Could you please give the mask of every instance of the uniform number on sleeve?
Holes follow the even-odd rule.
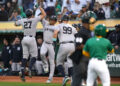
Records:
[[[63,33],[66,34],[72,34],[72,28],[70,27],[65,27],[64,25],[63,29]]]
[[[24,22],[24,28],[26,29],[30,29],[32,24],[32,21],[26,21],[28,22]]]

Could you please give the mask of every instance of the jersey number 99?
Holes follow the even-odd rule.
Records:
[[[72,34],[72,28],[70,27],[65,27],[64,25],[63,29],[63,33],[66,34]]]

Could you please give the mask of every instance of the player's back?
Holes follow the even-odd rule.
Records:
[[[93,57],[100,57],[104,59],[107,58],[105,56],[107,55],[107,51],[112,51],[108,49],[113,49],[111,48],[112,46],[109,40],[105,38],[92,37],[94,38],[90,38],[87,42],[88,43],[86,43],[89,48],[90,56]]]
[[[35,18],[25,18],[17,21],[16,24],[18,25],[22,25],[24,33],[24,35],[29,36],[36,36],[36,30],[37,22],[39,22],[40,18],[41,17],[37,17]]]
[[[60,43],[61,42],[70,41],[74,41],[75,40],[75,36],[74,36],[77,32],[77,30],[69,24],[62,23],[60,24],[59,24],[57,28],[58,28],[59,32],[58,36],[59,38]]]

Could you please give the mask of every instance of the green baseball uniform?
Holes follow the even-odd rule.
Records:
[[[90,39],[86,42],[84,49],[84,51],[89,52],[90,56],[90,58],[95,58],[102,59],[106,59],[106,58],[108,51],[112,51],[113,47],[109,40],[104,38],[99,38],[95,37]]]
[[[92,37],[94,38],[90,38],[86,43],[84,47],[84,51],[82,52],[86,52],[88,55],[89,53],[90,59],[88,67],[88,73],[87,82],[87,86],[93,86],[94,81],[96,80],[97,76],[99,76],[102,82],[103,86],[110,86],[110,76],[108,68],[105,60],[107,55],[108,51],[112,51],[114,50],[112,45],[108,39],[104,38],[100,37],[102,38],[96,37]]]

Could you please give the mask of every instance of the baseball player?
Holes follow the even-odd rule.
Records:
[[[18,75],[19,72],[21,67],[22,55],[22,46],[20,42],[20,38],[19,37],[15,37],[14,42],[12,43],[14,43],[11,47],[11,58],[10,65],[11,63],[12,74],[17,75]]]
[[[83,55],[90,57],[90,60],[88,66],[88,73],[87,82],[87,86],[93,86],[93,84],[95,80],[97,77],[98,76],[99,76],[102,82],[102,85],[105,86],[110,86],[110,76],[108,68],[105,60],[108,52],[109,52],[113,53],[114,51],[113,47],[109,40],[103,37],[107,36],[106,35],[106,26],[102,25],[104,24],[100,24],[96,26],[95,29],[95,34],[96,36],[92,38],[89,39],[86,43],[83,50]]]
[[[26,12],[26,14],[27,18],[22,19],[15,22],[16,27],[17,26],[22,25],[24,33],[24,36],[22,41],[23,53],[23,57],[21,70],[20,74],[22,82],[23,81],[25,81],[25,73],[24,75],[25,68],[27,61],[27,60],[30,54],[31,56],[31,58],[29,66],[29,75],[31,78],[31,73],[32,67],[34,64],[36,60],[37,54],[37,46],[35,37],[36,35],[36,30],[37,22],[38,22],[43,19],[46,15],[46,14],[43,9],[43,8],[40,7],[41,13],[41,15],[35,18],[33,16],[33,11],[31,9],[27,9]]]
[[[59,42],[60,43],[59,50],[58,50],[57,59],[56,60],[57,67],[59,72],[61,72],[63,77],[65,77],[63,81],[65,80],[65,78],[68,78],[68,77],[65,77],[64,68],[63,68],[63,64],[64,64],[65,60],[71,53],[74,52],[75,49],[74,40],[75,40],[74,34],[76,34],[77,33],[77,30],[72,26],[70,24],[68,24],[69,18],[67,15],[64,15],[62,18],[62,19],[61,19],[62,23],[58,25],[57,29],[55,30],[55,32],[54,32],[54,38],[56,38],[58,34]],[[71,64],[72,64],[72,62],[71,59],[69,59],[70,64],[69,65],[73,66]],[[72,71],[71,72],[72,72]]]
[[[42,75],[43,73],[43,64],[41,58],[40,52],[43,41],[42,37],[40,36],[38,36],[37,39],[37,43],[38,55],[35,65],[36,71],[37,71],[37,75]]]
[[[41,58],[43,62],[44,73],[45,72],[46,74],[49,70],[48,71],[49,66],[48,68],[48,62],[46,56],[47,51],[48,53],[48,58],[50,65],[50,72],[48,80],[47,79],[46,83],[51,83],[51,82],[53,78],[55,67],[54,59],[55,55],[53,44],[53,34],[56,27],[55,28],[55,24],[57,21],[57,17],[53,15],[53,17],[52,15],[49,19],[49,21],[48,21],[44,19],[42,20],[43,28],[44,26],[43,31],[43,39],[44,41],[41,47],[41,53],[40,51],[41,55]]]

